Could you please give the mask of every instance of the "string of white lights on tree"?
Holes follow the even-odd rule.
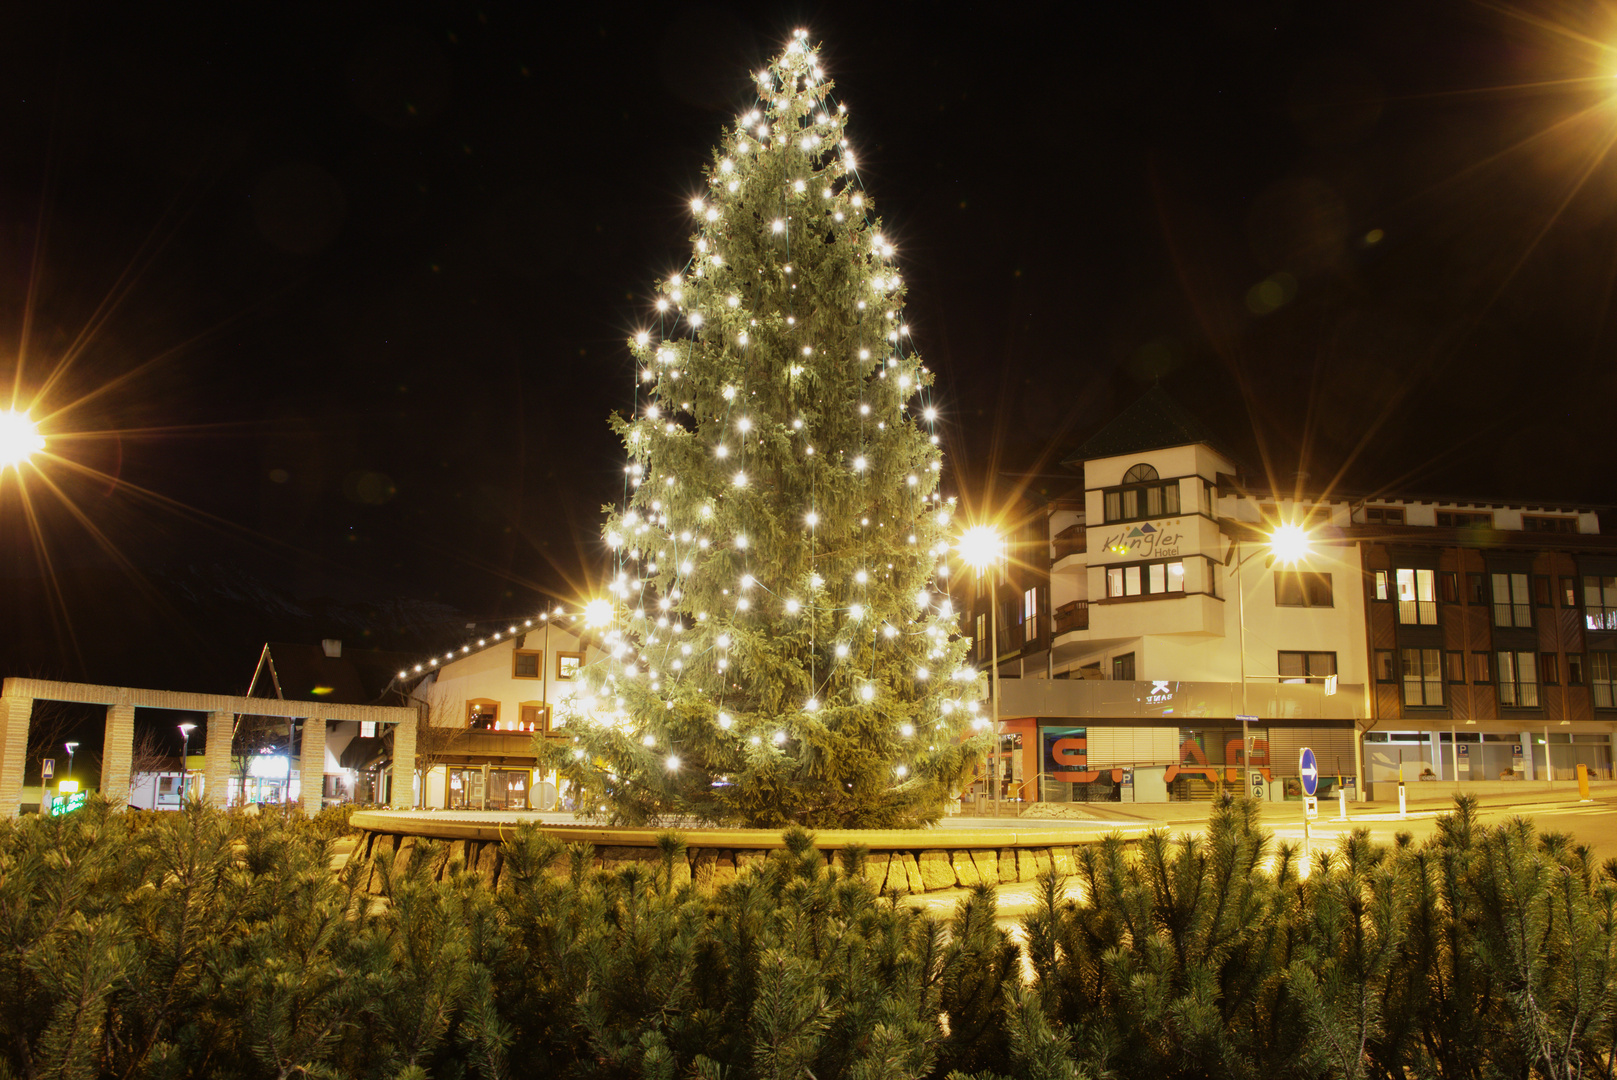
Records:
[[[677,817],[758,824],[917,824],[930,820],[980,756],[979,696],[944,586],[954,501],[938,493],[942,459],[930,370],[919,359],[903,315],[904,283],[893,263],[896,252],[858,178],[843,106],[802,31],[756,79],[760,100],[725,133],[690,208],[695,230],[688,264],[656,285],[654,325],[630,339],[636,373],[633,413],[612,419],[628,453],[623,502],[608,510],[603,536],[614,557],[608,593],[585,611],[609,655],[584,669],[584,687],[558,716],[571,738],[563,749],[540,747],[587,809],[632,823]]]

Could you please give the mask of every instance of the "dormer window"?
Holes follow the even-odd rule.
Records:
[[[1157,470],[1149,464],[1141,463],[1132,467],[1125,473],[1121,487],[1106,489],[1103,494],[1105,523],[1139,520],[1175,515],[1180,512],[1179,485],[1177,480],[1161,482]]]

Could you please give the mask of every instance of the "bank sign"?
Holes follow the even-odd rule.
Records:
[[[1145,522],[1120,525],[1103,534],[1102,548],[1109,555],[1131,558],[1148,559],[1181,555],[1184,538],[1182,519],[1167,519],[1154,522]]]

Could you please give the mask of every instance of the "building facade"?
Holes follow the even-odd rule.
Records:
[[[565,737],[557,718],[559,707],[581,683],[582,667],[604,655],[583,633],[578,616],[551,613],[507,627],[400,672],[411,699],[423,713],[415,750],[424,806],[445,809],[554,809],[564,804],[566,791],[558,792],[555,775],[537,772],[534,738]]]
[[[1083,475],[1070,491],[1025,501],[1009,564],[993,583],[966,577],[963,608],[985,667],[996,599],[1002,734],[997,770],[1002,796],[1027,801],[1197,799],[1237,787],[1272,799],[1296,795],[1299,751],[1311,746],[1320,764],[1322,792],[1426,779],[1480,784],[1568,782],[1580,763],[1596,778],[1611,779],[1617,715],[1617,537],[1602,534],[1597,508],[1408,497],[1357,498],[1268,491],[1243,482],[1236,462],[1195,419],[1154,388],[1063,463]],[[1272,558],[1271,536],[1284,525],[1307,534],[1307,553],[1294,562]]]

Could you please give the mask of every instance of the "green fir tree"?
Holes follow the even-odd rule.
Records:
[[[587,611],[613,656],[585,672],[584,687],[561,712],[570,740],[547,751],[585,810],[630,824],[682,818],[763,826],[917,826],[935,820],[984,750],[978,686],[944,588],[955,507],[938,492],[942,462],[929,372],[910,341],[894,250],[858,181],[841,105],[813,47],[800,35],[755,79],[760,101],[724,133],[690,208],[695,226],[690,262],[656,286],[655,324],[631,342],[638,372],[636,409],[612,421],[628,452],[625,503],[608,509],[603,533],[617,560],[611,595]]]

